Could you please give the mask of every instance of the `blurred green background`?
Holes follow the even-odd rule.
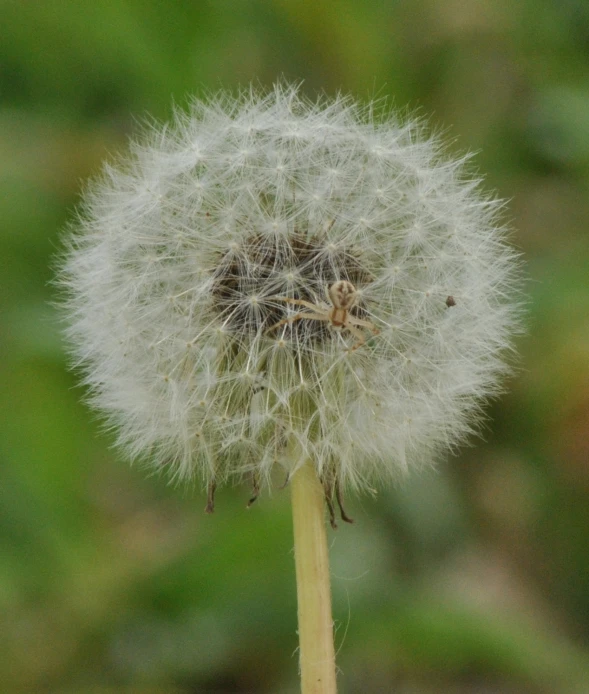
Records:
[[[0,402],[2,413],[0,428],[0,690],[9,694],[22,692],[110,694],[291,693],[297,692],[296,605],[288,492],[275,491],[246,513],[247,489],[220,490],[215,516],[205,516],[201,490],[174,488],[123,461],[93,415],[80,402],[81,391],[68,370],[52,304],[51,259],[60,246],[61,230],[73,216],[83,181],[98,171],[104,157],[125,149],[128,136],[148,113],[161,120],[205,90],[256,82],[269,86],[279,77],[304,81],[303,91],[350,92],[362,100],[377,96],[429,117],[434,128],[444,128],[457,151],[474,150],[488,186],[509,200],[507,213],[527,262],[529,306],[528,334],[519,341],[522,367],[504,398],[490,406],[486,437],[439,467],[377,497],[348,500],[357,524],[330,534],[341,693],[458,694],[589,693],[589,12],[588,0],[338,0],[94,1],[0,2]]]

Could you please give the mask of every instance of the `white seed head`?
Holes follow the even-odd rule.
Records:
[[[501,203],[479,192],[477,183],[464,174],[464,161],[445,158],[437,140],[426,137],[419,122],[399,123],[393,115],[379,119],[347,98],[307,102],[294,87],[282,86],[263,96],[250,91],[234,98],[226,93],[195,104],[169,127],[154,128],[118,166],[109,166],[89,188],[62,267],[70,341],[94,403],[118,429],[120,442],[132,457],[144,456],[179,480],[200,476],[205,483],[254,472],[263,483],[277,462],[291,472],[310,458],[322,476],[360,489],[431,462],[442,449],[456,445],[474,428],[483,398],[496,394],[506,367],[502,358],[517,323],[518,255],[505,243],[506,229],[497,221]],[[341,308],[350,328],[337,331],[324,317]],[[313,311],[304,304],[322,308],[316,319],[293,318]]]

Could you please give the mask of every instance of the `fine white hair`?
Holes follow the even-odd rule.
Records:
[[[481,191],[479,181],[466,174],[465,159],[451,159],[418,121],[400,122],[394,114],[375,115],[373,107],[361,107],[349,98],[306,100],[298,88],[282,84],[267,93],[218,94],[177,113],[172,125],[152,127],[119,163],[105,166],[102,175],[89,186],[70,236],[59,281],[65,286],[69,341],[94,405],[106,414],[131,458],[145,458],[177,479],[200,478],[205,484],[251,473],[266,482],[276,462],[291,472],[310,459],[322,477],[360,490],[433,462],[443,449],[453,448],[478,426],[483,400],[498,393],[519,314],[517,253],[506,243],[506,229],[500,219],[501,202]],[[351,283],[357,292],[353,314],[379,330],[351,353],[354,337],[317,320],[284,321],[300,309],[283,298],[324,304],[329,286],[340,279]],[[278,330],[267,330],[280,321],[287,323]]]

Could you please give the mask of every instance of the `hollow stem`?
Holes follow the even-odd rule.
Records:
[[[308,462],[293,475],[291,482],[298,605],[298,623],[301,688],[302,694],[336,694],[335,660],[328,551],[324,513],[324,491],[312,462]]]

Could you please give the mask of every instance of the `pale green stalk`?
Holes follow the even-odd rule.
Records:
[[[291,481],[295,556],[298,604],[299,657],[302,694],[336,694],[336,680],[335,659],[328,550],[324,513],[324,489],[318,478],[315,466],[308,460],[293,476]]]

